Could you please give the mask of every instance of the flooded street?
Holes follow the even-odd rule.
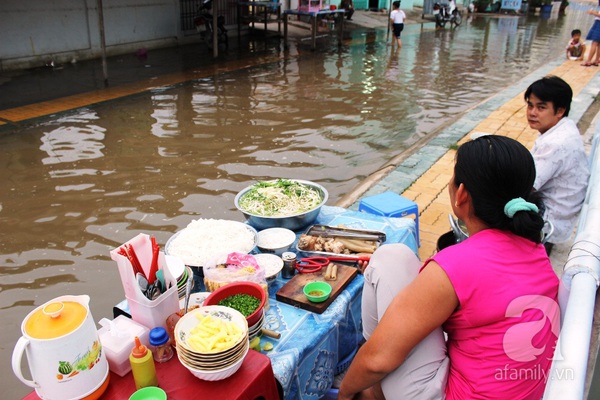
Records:
[[[585,34],[594,21],[582,8],[572,7],[565,17],[468,17],[458,29],[434,30],[434,23],[407,25],[402,35],[403,49],[393,52],[386,44],[386,29],[355,31],[339,50],[334,42],[320,45],[318,50],[289,56],[282,52],[278,61],[241,68],[169,88],[160,89],[60,115],[34,125],[0,133],[0,173],[3,183],[0,195],[0,222],[3,233],[0,245],[0,300],[1,336],[5,339],[0,351],[2,362],[0,384],[7,391],[2,398],[19,398],[33,390],[19,383],[12,372],[9,361],[25,315],[45,301],[64,294],[90,294],[94,320],[112,316],[112,307],[124,298],[116,266],[108,252],[141,232],[155,236],[160,245],[195,218],[222,218],[244,221],[232,202],[237,192],[257,180],[285,177],[316,181],[328,189],[330,206],[388,161],[444,126],[462,113],[544,65],[562,57],[572,29],[580,28]]]

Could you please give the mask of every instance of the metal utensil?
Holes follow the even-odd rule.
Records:
[[[458,219],[454,219],[453,215],[449,214],[448,216],[450,224],[456,238],[457,242],[458,243],[468,238],[468,234],[462,230]]]
[[[378,241],[384,242],[386,240],[386,236],[384,232],[369,230],[362,230],[340,227],[336,227],[318,224],[314,224],[306,233],[308,235],[327,237],[336,237],[353,239],[368,240],[377,242]]]
[[[183,314],[185,315],[187,313],[188,309],[191,292],[192,285],[193,281],[193,277],[194,276],[190,275],[186,283],[185,295],[184,308]]]
[[[144,295],[144,296],[150,300],[154,300],[159,297],[163,293],[160,286],[160,282],[156,281],[151,285],[143,274],[138,272],[136,275],[136,279],[141,291]]]

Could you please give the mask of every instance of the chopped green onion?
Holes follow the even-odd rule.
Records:
[[[246,294],[239,293],[228,297],[223,299],[218,302],[218,305],[229,307],[234,309],[238,311],[245,317],[249,316],[256,311],[259,306],[260,306],[261,300],[253,296]]]

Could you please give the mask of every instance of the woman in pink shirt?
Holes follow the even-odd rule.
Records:
[[[338,399],[532,399],[539,400],[543,395],[559,330],[560,311],[557,302],[558,278],[553,271],[541,240],[543,221],[539,213],[541,199],[533,189],[535,166],[530,152],[514,139],[490,134],[465,143],[457,151],[453,177],[448,186],[453,213],[465,223],[470,237],[437,253],[422,265],[412,251],[402,244],[383,245],[377,250],[365,270],[362,310],[364,336],[367,340],[357,354],[340,387]]]

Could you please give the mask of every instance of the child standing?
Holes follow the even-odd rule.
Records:
[[[588,10],[587,13],[595,17],[594,23],[591,28],[586,37],[586,40],[592,41],[591,46],[587,61],[580,65],[587,67],[592,66],[599,66],[600,62],[600,52],[598,49],[600,42],[600,12],[593,10]],[[595,55],[595,59],[592,63],[592,59]]]
[[[393,9],[390,14],[390,25],[392,26],[394,35],[398,44],[398,48],[402,48],[402,44],[400,36],[402,31],[404,27],[404,21],[406,18],[404,11],[400,10],[400,1],[393,1]],[[393,40],[392,45],[393,47]]]
[[[583,60],[586,48],[585,43],[581,39],[581,31],[578,29],[576,29],[571,32],[571,39],[568,44],[566,48],[566,55],[567,59],[576,60]]]

